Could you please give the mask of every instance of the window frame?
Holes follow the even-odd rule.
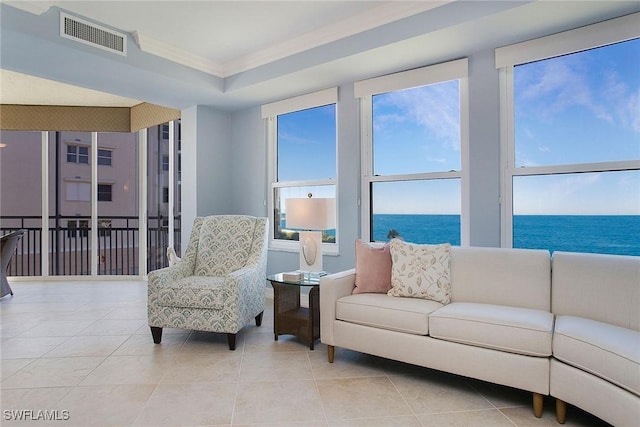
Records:
[[[461,192],[460,233],[461,246],[468,246],[470,242],[470,219],[469,210],[470,198],[469,175],[469,103],[468,58],[457,60],[446,62],[357,82],[354,86],[354,96],[360,100],[361,183],[361,238],[367,241],[372,240],[372,194],[373,184],[379,182],[424,181],[432,181],[446,179],[459,179]],[[392,92],[445,82],[452,80],[459,80],[460,114],[460,170],[386,175],[378,175],[374,174],[373,119],[373,95]]]
[[[339,225],[338,212],[339,196],[337,159],[339,143],[337,131],[338,126],[338,87],[334,87],[320,91],[263,105],[261,109],[263,118],[266,123],[267,151],[268,161],[268,180],[267,198],[268,216],[271,222],[275,220],[275,194],[278,189],[285,188],[315,186],[334,186],[336,202],[336,234],[335,243],[322,242],[322,251],[324,255],[337,255],[339,251]],[[323,106],[335,103],[336,125],[336,179],[330,179],[295,181],[278,181],[277,134],[278,136],[277,121],[279,115],[290,113]],[[299,252],[299,242],[274,238],[274,223],[269,228],[269,249],[292,252]]]
[[[107,183],[98,183],[97,186],[97,199],[96,197],[97,202],[112,202],[113,200],[113,184]],[[108,200],[106,199],[101,199],[101,195],[103,198],[107,193],[104,189],[101,193],[100,188],[100,187],[107,188],[109,188],[108,195],[109,196]]]
[[[98,148],[97,159],[97,164],[101,166],[113,166],[112,161],[113,163],[113,150],[108,148]],[[104,153],[108,153],[108,156],[105,156]],[[101,155],[101,151],[102,153],[104,155]]]
[[[513,248],[513,181],[515,177],[530,176],[559,175],[567,174],[627,171],[640,170],[640,160],[628,160],[559,164],[539,166],[516,166],[515,128],[514,81],[514,66],[563,56],[638,38],[640,38],[640,30],[637,26],[638,13],[547,36],[495,49],[495,63],[499,73],[500,101],[500,149],[501,179],[500,190],[501,234],[500,239],[502,247]]]
[[[91,153],[90,145],[86,144],[81,144],[77,143],[67,142],[66,145],[66,163],[70,163],[86,165],[91,165],[90,161]],[[82,155],[79,150],[82,148],[86,149],[87,153]],[[70,161],[69,158],[70,155],[73,156],[74,160]],[[86,162],[79,161],[81,158],[86,159]],[[74,152],[70,153],[70,148],[74,148]]]

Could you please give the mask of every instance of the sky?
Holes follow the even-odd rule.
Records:
[[[626,42],[520,66],[514,68],[514,84],[516,167],[548,166],[561,164],[586,163],[640,159],[640,38]],[[535,177],[519,177],[514,179],[514,214],[640,214],[640,171],[573,174]]]
[[[624,160],[640,160],[640,38],[618,44],[514,67],[515,167],[528,167]],[[459,86],[457,80],[373,96],[374,175],[393,175],[460,170],[460,125]],[[520,177],[514,177],[514,214],[640,214],[640,171],[627,171]],[[280,180],[317,179],[335,178],[335,105],[279,116],[278,128]],[[460,214],[460,179],[449,179],[427,182],[376,183],[373,190],[374,213]]]

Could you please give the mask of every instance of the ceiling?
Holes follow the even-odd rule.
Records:
[[[35,14],[42,14],[53,6],[134,35],[137,39],[141,49],[221,77],[244,71],[253,67],[288,56],[300,50],[301,39],[307,49],[417,13],[437,7],[450,1],[273,1],[40,1],[18,1],[4,1],[4,3]],[[110,94],[7,70],[0,70],[0,104],[106,106],[130,107],[143,101]]]
[[[130,34],[142,52],[200,72],[202,82],[189,82],[166,75],[162,77],[168,93],[172,91],[177,96],[161,95],[140,73],[121,78],[129,85],[106,81],[93,85],[76,76],[78,70],[69,70],[69,76],[41,70],[32,73],[14,67],[0,71],[0,104],[130,106],[145,101],[181,109],[194,104],[224,105],[231,110],[283,97],[307,92],[387,73],[460,57],[481,49],[491,48],[606,19],[640,9],[639,3],[624,1],[511,1],[477,2],[453,1],[176,1],[157,0],[129,1],[22,1],[0,0],[5,4],[41,17],[61,9],[98,24]]]

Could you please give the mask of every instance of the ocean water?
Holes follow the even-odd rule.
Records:
[[[640,215],[516,215],[513,219],[513,246],[517,248],[527,248],[546,249],[551,252],[556,251],[584,252],[640,256]],[[386,241],[390,230],[395,229],[405,241],[418,243],[437,243],[448,242],[454,245],[460,245],[460,215],[438,215],[374,214],[373,219],[373,240]]]

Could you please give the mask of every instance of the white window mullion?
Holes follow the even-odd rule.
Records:
[[[370,189],[373,172],[372,111],[372,96],[368,95],[360,98],[360,112],[361,134],[362,141],[361,146],[361,171],[362,175],[361,184],[361,193],[360,208],[362,228],[360,232],[361,238],[366,241],[371,241],[371,219],[369,214],[371,198]]]
[[[97,163],[98,139],[98,132],[91,132],[91,147],[90,152],[91,174],[91,218],[90,222],[91,258],[91,276],[98,276],[98,218],[98,201],[97,197],[98,187],[98,167]]]
[[[174,133],[175,125],[175,121],[170,121],[169,124],[169,159],[168,176],[169,174],[168,183],[168,234],[168,246],[174,248],[174,230],[175,226],[174,221],[174,170],[175,155],[174,153],[175,141]]]
[[[268,200],[268,207],[269,217],[273,211],[274,213],[275,205],[274,197],[277,172],[277,152],[276,154],[277,146],[277,121],[275,117],[267,117],[267,137],[268,145],[267,149],[268,151],[267,155],[270,162],[267,173],[267,181],[269,184],[267,200]],[[274,232],[275,228],[275,224],[271,224],[269,232],[269,242],[273,243],[275,237]]]
[[[147,221],[147,156],[148,149],[147,134],[148,129],[143,129],[138,132],[138,148],[139,152],[138,161],[139,184],[138,217],[138,251],[139,257],[138,261],[139,269],[139,275],[144,278],[147,274],[147,230],[148,226]]]
[[[469,113],[468,78],[464,77],[459,79],[460,101],[460,131],[461,171],[459,175],[461,187],[461,204],[460,227],[461,238],[460,242],[462,246],[466,246],[470,245],[470,201],[471,195],[469,173],[469,166],[470,162],[469,153]]]
[[[500,70],[499,74],[500,82],[500,96],[501,100],[500,104],[501,142],[501,185],[500,206],[502,218],[501,242],[501,246],[509,248],[513,247],[513,179],[512,175],[515,162],[514,143],[514,118],[511,113],[513,110],[513,67],[507,67]]]
[[[572,164],[562,165],[538,166],[531,166],[514,168],[510,171],[512,176],[550,175],[555,174],[569,174],[580,173],[605,172],[636,170],[640,169],[640,160],[626,160],[624,161],[589,163]]]
[[[41,216],[42,220],[41,224],[40,249],[41,276],[45,277],[49,276],[49,195],[49,132],[44,130],[41,134],[41,165],[42,169],[41,184]]]

